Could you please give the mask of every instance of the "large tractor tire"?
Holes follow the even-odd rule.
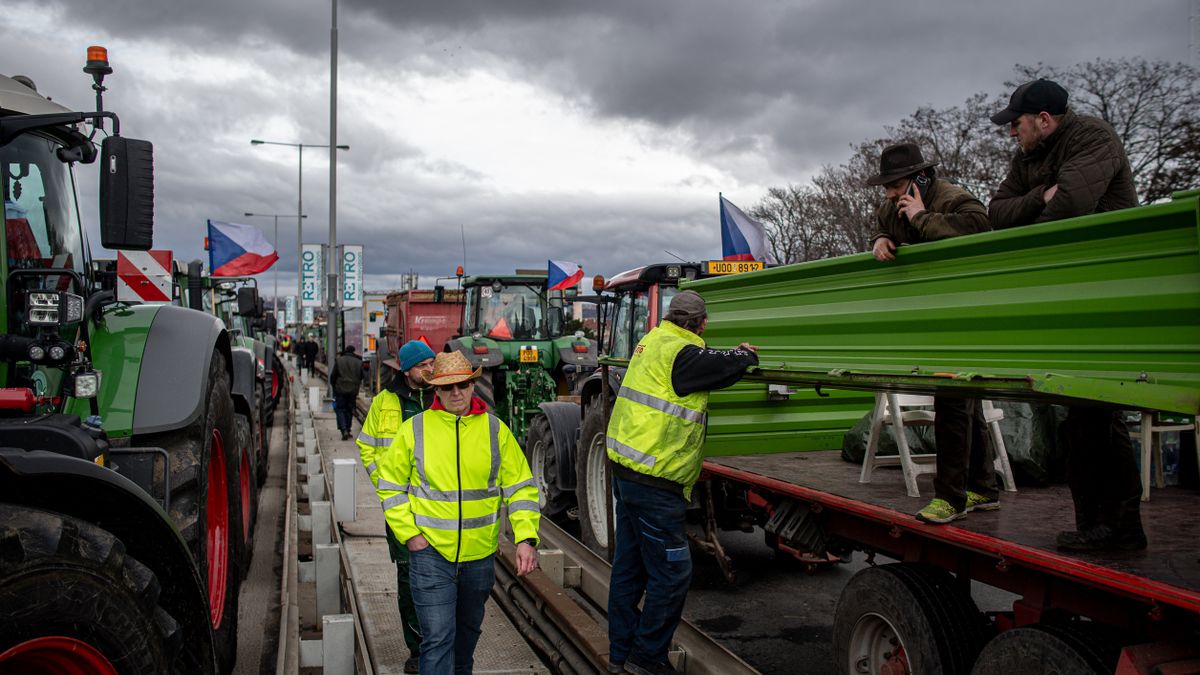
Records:
[[[178,623],[158,603],[161,585],[152,570],[126,554],[124,544],[110,533],[88,522],[50,512],[11,504],[0,504],[0,673],[70,672],[135,674],[173,672],[182,637]]]
[[[533,420],[527,433],[524,449],[536,485],[538,489],[541,514],[552,519],[557,519],[563,516],[574,503],[573,493],[558,488],[558,465],[556,447],[549,421],[545,415],[537,415]]]
[[[896,563],[863,569],[852,577],[841,593],[834,614],[833,637],[834,664],[838,673],[906,672],[933,675],[968,675],[986,638],[984,618],[968,594],[962,591],[948,572],[928,565],[916,563]]]
[[[251,422],[246,416],[239,414],[235,416],[235,431],[241,464],[238,476],[240,519],[242,526],[242,543],[239,553],[242,579],[248,574],[253,550],[254,531],[257,523],[257,513],[258,483],[255,477],[252,460],[255,450]]]
[[[237,608],[241,574],[240,552],[243,547],[240,495],[240,466],[229,377],[223,354],[214,351],[210,365],[205,404],[201,413],[193,423],[182,429],[146,436],[137,440],[141,445],[165,448],[170,456],[171,503],[169,513],[185,540],[207,584],[211,623],[221,672],[230,672],[236,658],[237,636]]]
[[[482,399],[486,405],[489,411],[496,412],[495,386],[493,381],[494,375],[494,371],[490,369],[485,369],[476,381],[474,395]]]
[[[268,414],[273,415],[273,403],[268,397],[269,392],[266,383],[260,383],[258,393],[258,416],[255,447],[256,459],[254,463],[255,471],[254,479],[258,487],[265,483],[268,471],[267,465],[269,453],[269,431],[267,419]]]
[[[581,427],[575,468],[576,472],[576,496],[578,507],[581,541],[590,549],[606,559],[610,559],[609,525],[612,515],[608,505],[607,486],[612,482],[606,448],[606,424],[602,402],[598,396],[587,405]]]

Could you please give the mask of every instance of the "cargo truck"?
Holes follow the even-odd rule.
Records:
[[[895,391],[1008,400],[1109,406],[1118,409],[1200,414],[1200,191],[1178,193],[1167,203],[906,247],[889,264],[861,254],[682,284],[703,294],[710,314],[705,340],[720,349],[748,341],[759,346],[760,367],[749,374],[734,406],[714,394],[708,417],[706,457],[691,512],[704,531],[761,529],[778,550],[814,556],[864,554],[870,565],[850,578],[833,616],[834,666],[842,673],[1105,673],[1198,672],[1200,666],[1200,554],[1194,490],[1175,487],[1155,490],[1141,512],[1150,543],[1147,551],[1066,553],[1054,549],[1056,531],[1074,528],[1073,505],[1065,485],[1027,486],[1003,498],[1002,509],[940,526],[921,523],[912,514],[925,502],[907,496],[901,475],[861,483],[859,467],[842,460],[835,444],[806,446],[801,432],[806,413],[788,410],[799,399],[838,401],[838,392]],[[597,459],[594,477],[582,477],[593,541],[609,531],[606,463]],[[1012,594],[1012,603],[981,613],[972,590],[983,584]],[[604,415],[582,433],[581,443],[602,451]],[[628,361],[603,359],[612,369]]]

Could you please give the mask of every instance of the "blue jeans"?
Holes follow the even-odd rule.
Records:
[[[692,564],[686,534],[685,514],[688,503],[679,496],[668,491],[614,477],[613,492],[616,513],[614,554],[610,583],[608,614],[611,663],[619,664],[634,656],[642,664],[666,664],[668,651],[674,632],[680,621],[692,573]],[[642,610],[637,607],[644,593],[645,599]]]
[[[335,393],[334,402],[337,424],[339,430],[350,431],[352,428],[353,415],[356,402],[356,393],[347,394]]]
[[[419,669],[422,675],[470,674],[473,670],[473,654],[480,635],[487,600],[495,580],[494,556],[470,562],[454,563],[445,559],[432,545],[422,550],[410,553],[410,578],[412,595],[422,632]]]

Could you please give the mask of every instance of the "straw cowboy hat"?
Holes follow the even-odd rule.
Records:
[[[479,378],[482,373],[482,367],[472,370],[470,363],[462,353],[455,351],[440,353],[435,357],[432,376],[426,379],[427,383],[434,386],[448,385]]]

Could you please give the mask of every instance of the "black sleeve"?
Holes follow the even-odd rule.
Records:
[[[758,359],[754,352],[739,348],[728,350],[717,350],[688,345],[682,349],[675,359],[672,370],[672,385],[677,395],[684,396],[701,391],[720,389],[730,386],[740,380],[749,366],[757,365]]]

